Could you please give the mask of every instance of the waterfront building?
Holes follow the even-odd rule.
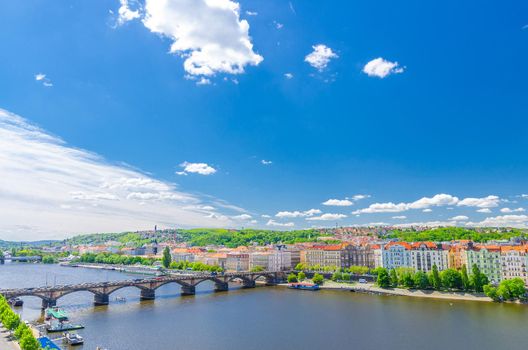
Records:
[[[249,256],[249,268],[250,270],[257,267],[261,267],[264,270],[268,270],[269,268],[270,254],[272,253],[268,252],[252,252]]]
[[[293,245],[290,245],[286,247],[286,251],[290,252],[290,259],[291,261],[290,268],[295,268],[301,261],[301,250],[297,247]]]
[[[524,280],[526,286],[528,283],[528,278],[527,265],[528,253],[527,255],[528,248],[527,244],[522,246],[501,246],[501,279],[510,279],[518,277]]]
[[[487,276],[490,282],[498,283],[502,280],[501,273],[501,247],[496,245],[475,245],[466,251],[467,260],[467,264],[466,266],[468,274],[471,274],[473,265],[477,266],[481,272]]]
[[[216,266],[218,266],[222,268],[222,269],[226,269],[227,254],[223,253],[200,253],[195,255],[195,262],[201,262],[207,265]]]
[[[412,267],[411,258],[411,244],[404,242],[390,242],[382,247],[381,255],[382,261],[382,267],[389,269],[392,269],[402,267]]]
[[[372,245],[371,248],[373,252],[374,266],[374,268],[383,267],[382,251],[381,246],[382,245],[374,244],[376,245]]]
[[[465,266],[467,268],[469,265],[467,261],[467,253],[468,245],[458,244],[454,244],[449,247],[448,254],[448,268],[452,268],[458,270]]]
[[[268,271],[279,271],[290,270],[292,265],[291,260],[291,252],[286,250],[280,249],[273,250],[269,256]]]
[[[369,268],[375,268],[374,256],[374,252],[370,245],[366,244],[362,245],[348,244],[342,250],[341,268],[348,268],[351,266],[365,266]]]
[[[186,261],[190,262],[194,262],[195,260],[195,255],[184,248],[176,248],[172,250],[171,255],[172,261],[177,262]]]
[[[247,253],[236,252],[226,253],[226,264],[225,266],[227,271],[234,271],[238,272],[243,271],[248,271],[249,269],[249,254]]]
[[[318,245],[312,247],[305,250],[301,253],[301,262],[309,266],[334,267],[341,267],[342,265],[341,261],[342,257],[342,245]]]
[[[439,271],[446,270],[448,267],[448,251],[443,249],[442,245],[431,242],[416,242],[411,245],[410,255],[411,259],[411,267],[416,271],[430,272],[433,265],[436,265]]]

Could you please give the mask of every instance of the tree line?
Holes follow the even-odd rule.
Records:
[[[0,320],[3,326],[9,331],[13,331],[14,336],[17,340],[22,350],[37,350],[42,349],[39,343],[33,334],[31,330],[20,318],[11,308],[9,304],[6,299],[2,296],[0,296]]]

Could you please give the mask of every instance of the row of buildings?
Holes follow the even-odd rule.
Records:
[[[520,276],[528,286],[528,245],[517,243],[476,244],[470,241],[459,241],[443,243],[425,242],[412,243],[392,241],[377,241],[373,238],[358,238],[354,241],[340,244],[301,243],[292,245],[244,246],[235,248],[215,247],[189,247],[167,243],[153,244],[138,248],[122,247],[108,243],[98,246],[82,246],[77,248],[80,254],[106,252],[145,256],[159,256],[166,245],[170,248],[173,261],[199,262],[210,265],[217,265],[228,271],[247,271],[258,267],[270,271],[281,271],[294,269],[299,263],[312,267],[324,267],[347,268],[354,266],[364,266],[370,268],[384,267],[390,269],[404,267],[419,271],[430,272],[435,264],[440,271],[450,268],[460,269],[464,267],[469,271],[474,264],[493,282]]]

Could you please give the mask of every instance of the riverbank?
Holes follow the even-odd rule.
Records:
[[[402,296],[422,298],[428,298],[450,300],[460,300],[486,302],[493,302],[493,300],[483,294],[476,294],[460,292],[450,292],[427,290],[393,288],[387,289],[381,288],[372,283],[367,283],[363,284],[357,283],[339,283],[331,281],[325,281],[325,283],[319,287],[324,290],[340,290],[347,291],[370,294],[387,295]],[[288,286],[288,284],[279,284],[282,286]]]
[[[6,329],[0,323],[0,349],[4,350],[19,350],[21,349],[17,342],[11,339],[11,337],[10,332]]]

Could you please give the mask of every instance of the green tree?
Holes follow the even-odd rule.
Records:
[[[322,285],[324,282],[324,278],[321,274],[317,273],[315,273],[312,279],[313,283],[320,285]]]
[[[377,280],[376,282],[379,287],[384,288],[389,288],[391,285],[391,281],[388,270],[385,268],[378,268],[377,271]]]
[[[467,272],[466,266],[464,264],[461,269],[461,277],[462,287],[465,291],[469,291],[471,289],[471,285]]]
[[[350,274],[345,272],[344,274],[343,272],[341,277],[342,279],[343,280],[347,282],[349,282],[351,277],[351,275]]]
[[[457,270],[453,269],[448,269],[441,272],[440,276],[442,284],[445,288],[452,289],[461,289],[462,285],[462,279],[461,275]]]
[[[170,250],[168,246],[166,246],[163,251],[162,261],[162,265],[166,268],[170,268],[169,267],[171,263],[172,259],[170,252]]]
[[[298,281],[302,281],[306,279],[306,274],[302,271],[300,271],[297,276]]]
[[[288,283],[294,283],[298,281],[296,275],[292,273],[290,273],[287,278]]]
[[[338,281],[343,279],[342,273],[338,271],[337,271],[333,273],[332,278],[331,276],[332,281]]]
[[[298,263],[295,267],[295,270],[300,271],[308,270],[307,269],[307,265],[302,263]]]
[[[472,267],[472,274],[470,280],[472,285],[476,292],[483,292],[483,286],[487,284],[488,284],[488,279],[486,275],[482,273],[481,272],[479,268],[475,263]]]
[[[394,288],[398,287],[398,278],[397,273],[395,269],[391,269],[390,272],[390,282],[392,287]]]
[[[264,268],[261,266],[254,266],[249,270],[252,272],[260,272],[264,271]]]
[[[407,271],[402,273],[401,280],[402,285],[407,288],[413,288],[414,286],[414,274],[411,272]]]
[[[431,279],[430,283],[434,289],[438,290],[442,287],[441,280],[439,275],[438,268],[436,264],[435,263],[432,267],[431,276],[430,280]]]
[[[426,289],[430,287],[429,281],[428,277],[426,273],[422,271],[417,271],[414,276],[414,284],[415,288],[420,289]]]
[[[491,285],[488,284],[483,287],[483,289],[484,293],[493,300],[496,301],[500,301],[500,299],[497,293],[497,288]]]

